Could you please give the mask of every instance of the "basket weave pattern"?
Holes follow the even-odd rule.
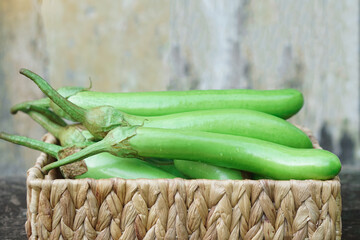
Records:
[[[264,180],[204,180],[164,179],[150,180],[146,179],[128,180],[118,178],[101,180],[87,179],[72,180],[68,179],[58,179],[57,173],[53,169],[46,177],[40,172],[41,167],[54,160],[42,153],[33,168],[29,169],[27,180],[27,214],[26,231],[30,239],[199,239],[312,239],[320,240],[341,238],[341,209],[340,182],[338,177],[332,180],[324,181],[308,180],[302,181],[294,180],[286,181]],[[48,142],[55,142],[55,138],[47,133],[43,139]],[[320,147],[314,141],[314,146]]]

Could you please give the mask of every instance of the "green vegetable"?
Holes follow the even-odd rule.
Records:
[[[323,180],[332,178],[338,174],[341,168],[340,162],[337,156],[330,152],[318,149],[298,149],[256,139],[244,137],[213,133],[179,130],[148,128],[135,126],[133,127],[118,127],[109,132],[104,139],[85,148],[78,152],[59,161],[49,164],[42,169],[45,171],[70,163],[74,162],[101,152],[108,152],[114,155],[125,157],[148,157],[200,161],[217,166],[237,169],[252,172],[263,176],[267,176],[274,179],[319,179]]]
[[[255,138],[297,148],[312,148],[312,144],[310,139],[304,132],[285,120],[268,114],[251,110],[241,109],[216,109],[214,110],[205,110],[181,113],[154,117],[142,117],[125,114],[123,114],[121,126],[132,125],[141,125],[144,127],[159,128],[192,130],[225,134],[242,136]]]
[[[242,173],[240,171],[228,168],[215,166],[212,165],[199,162],[183,160],[174,160],[174,164],[177,169],[182,173],[187,176],[191,178],[204,179],[210,179],[223,180],[230,179],[239,180],[243,179]]]
[[[112,106],[126,113],[141,116],[156,116],[200,110],[221,109],[225,108],[232,109],[251,109],[271,114],[285,119],[290,117],[299,111],[303,105],[303,97],[302,93],[294,89],[270,90],[254,90],[246,89],[224,90],[202,90],[180,91],[146,92],[114,93],[92,92],[77,88],[72,92],[68,88],[65,94],[61,94],[75,104],[83,108],[88,109],[101,106]],[[20,73],[35,81],[42,77],[26,69],[21,69]],[[14,106],[13,110],[17,109]]]
[[[139,159],[133,158],[122,158],[114,156],[108,153],[103,153],[84,159],[89,171],[75,178],[92,178],[96,179],[107,178],[112,178],[116,177],[128,179],[143,178],[147,178],[151,179],[158,178],[174,178],[177,177],[148,163]],[[7,141],[44,152],[58,159],[60,159],[69,152],[73,152],[74,148],[71,149],[66,147],[62,147],[54,144],[47,143],[21,136],[11,135],[4,132],[0,133],[0,138]]]
[[[69,97],[68,99],[75,104],[84,108],[89,109],[101,106],[108,105],[127,113],[142,116],[157,116],[190,111],[220,109],[226,108],[229,109],[248,109],[260,111],[286,119],[297,113],[303,107],[303,97],[302,93],[295,89],[267,90],[237,89],[230,90],[205,90],[146,92],[110,93],[84,91]]]
[[[68,101],[53,89],[45,80],[33,73],[27,70],[21,70],[21,73],[27,76],[35,82],[45,94],[57,104],[74,119],[82,123],[96,139],[102,139],[109,131],[118,126],[141,125],[148,127],[178,129],[176,128],[199,130],[212,132],[246,136],[253,137],[294,147],[307,148],[312,147],[311,141],[303,132],[284,120],[271,115],[251,110],[237,109],[220,109],[188,112],[156,117],[140,117],[124,113],[111,106],[104,106],[93,108],[88,110],[75,105]]]

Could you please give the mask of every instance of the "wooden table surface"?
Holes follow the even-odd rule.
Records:
[[[26,219],[26,179],[23,177],[0,177],[0,239],[26,239],[26,234],[24,226]],[[342,233],[343,231],[342,239],[347,240],[358,240],[360,235],[360,169],[344,169],[340,175],[341,182],[342,200],[343,209],[342,214]]]

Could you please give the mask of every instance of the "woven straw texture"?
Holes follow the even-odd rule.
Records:
[[[264,180],[200,180],[166,179],[149,180],[145,179],[125,180],[120,178],[99,180],[87,179],[72,180],[68,179],[59,179],[57,172],[53,170],[44,177],[39,168],[54,160],[42,153],[33,168],[29,169],[27,180],[27,214],[26,231],[30,239],[124,239],[215,239],[311,239],[316,240],[341,239],[341,206],[340,183],[338,176],[334,180],[322,181],[308,180],[302,181],[294,180],[286,181]],[[46,142],[56,142],[55,138],[48,134],[43,137]],[[314,147],[319,147],[316,141],[313,137]]]

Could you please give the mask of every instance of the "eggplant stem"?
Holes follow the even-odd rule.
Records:
[[[67,123],[60,117],[52,111],[46,108],[44,108],[37,106],[32,105],[30,106],[29,107],[29,111],[36,112],[42,115],[52,122],[56,123],[58,125],[63,127],[67,126]],[[28,112],[24,111],[22,111],[26,113]]]
[[[30,111],[26,113],[35,121],[39,124],[46,130],[52,134],[57,138],[59,138],[60,133],[64,130],[64,126],[59,125],[56,123],[52,121],[46,116],[38,112],[34,111]]]
[[[72,117],[75,121],[84,122],[86,111],[85,109],[78,106],[69,101],[58,93],[55,89],[50,86],[48,82],[47,82],[41,77],[35,73],[27,69],[20,69],[20,73],[25,76],[32,80],[41,90],[44,94],[48,96],[51,100],[68,114]]]
[[[32,106],[36,106],[40,108],[49,108],[50,104],[50,99],[48,98],[43,98],[37,100],[27,101],[17,104],[12,107],[11,106],[10,112],[11,114],[15,114],[19,111],[27,111]]]
[[[32,149],[41,151],[46,153],[54,157],[57,157],[58,152],[63,149],[62,147],[54,144],[52,144],[37,140],[22,136],[14,135],[3,132],[1,132],[0,135],[0,139],[2,139],[12,143],[24,146]]]
[[[43,167],[42,170],[43,172],[47,172],[52,169],[55,168],[75,162],[94,155],[100,153],[109,151],[108,150],[107,143],[103,141],[99,141],[99,142],[93,144],[86,147],[80,151],[68,156],[67,157],[57,161],[49,164]]]

